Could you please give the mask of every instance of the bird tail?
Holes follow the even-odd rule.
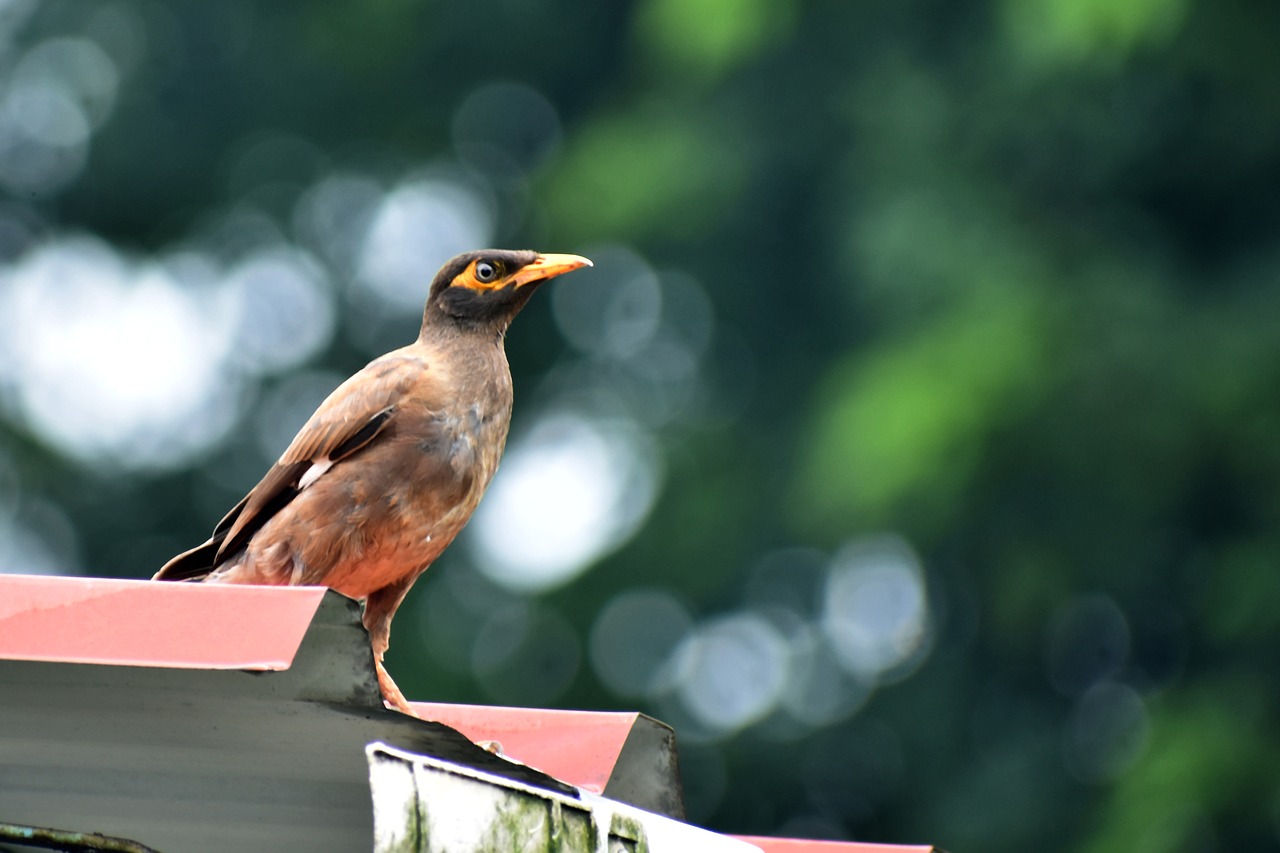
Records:
[[[217,555],[221,542],[221,538],[208,540],[203,544],[173,557],[153,576],[152,580],[169,581],[196,581],[205,579],[214,568]]]

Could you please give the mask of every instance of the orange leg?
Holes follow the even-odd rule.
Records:
[[[418,716],[391,677],[380,660],[375,660],[375,664],[378,681],[386,707],[414,717]]]
[[[365,601],[362,621],[370,636],[378,681],[386,707],[417,717],[400,690],[387,672],[383,664],[384,655],[389,646],[390,623],[395,612],[416,577],[412,577],[374,592]]]

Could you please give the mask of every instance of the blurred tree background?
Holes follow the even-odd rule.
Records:
[[[413,339],[431,274],[453,252],[488,245],[586,253],[597,267],[546,287],[512,328],[508,347],[518,387],[515,422],[504,466],[467,533],[420,583],[396,621],[389,667],[409,695],[425,699],[648,711],[678,728],[692,821],[727,831],[938,844],[957,851],[1203,851],[1275,848],[1280,830],[1280,571],[1280,5],[1229,0],[723,0],[187,3],[6,0],[0,21],[0,570],[143,577],[206,533],[275,458],[320,398],[370,358]]]

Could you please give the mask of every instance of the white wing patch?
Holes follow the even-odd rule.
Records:
[[[302,491],[315,482],[334,464],[328,457],[313,461],[311,466],[303,475],[300,479],[298,485],[298,490]]]

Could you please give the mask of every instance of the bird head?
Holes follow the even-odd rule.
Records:
[[[480,250],[459,255],[446,263],[437,274],[431,286],[424,315],[423,332],[441,325],[503,331],[541,283],[564,273],[592,265],[591,261],[581,256],[566,254],[543,254],[530,250]]]

